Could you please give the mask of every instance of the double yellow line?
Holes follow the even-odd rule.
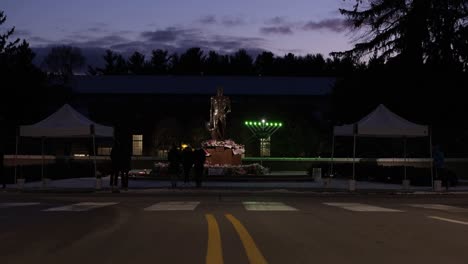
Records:
[[[206,219],[208,223],[208,246],[206,258],[206,264],[223,264],[223,259],[222,248],[220,232],[219,227],[215,218],[212,214],[207,214]],[[225,216],[231,223],[235,229],[241,240],[245,250],[250,263],[253,264],[266,264],[267,262],[262,254],[256,245],[253,239],[250,235],[247,230],[240,221],[230,214],[225,214]]]

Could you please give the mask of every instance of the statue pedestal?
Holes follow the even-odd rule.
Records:
[[[207,163],[212,165],[216,164],[223,165],[241,165],[241,155],[234,155],[232,149],[224,147],[206,147],[205,150],[207,152],[211,155],[206,158]]]

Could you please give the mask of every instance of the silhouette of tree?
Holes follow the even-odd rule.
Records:
[[[248,54],[246,50],[242,49],[241,49],[236,52],[230,56],[230,73],[236,75],[250,75],[254,74],[253,61],[252,57]]]
[[[301,76],[322,76],[326,75],[326,62],[322,54],[308,54],[304,57],[300,57],[299,60],[299,65],[298,70]]]
[[[33,64],[34,54],[26,41],[17,39],[10,42],[9,39],[14,31],[14,27],[4,33],[0,33],[0,63],[1,83],[2,89],[0,89],[0,119],[4,119],[7,127],[9,130],[7,134],[13,131],[15,126],[22,123],[28,123],[33,121],[37,121],[38,117],[42,117],[48,106],[53,103],[57,95],[49,92],[46,88],[46,76]],[[0,27],[6,20],[6,16],[0,10]],[[34,109],[34,111],[28,111],[24,109]]]
[[[274,53],[265,51],[260,54],[257,57],[255,61],[255,69],[257,74],[263,76],[271,76],[275,74],[275,67],[274,62],[275,60]]]
[[[69,46],[58,46],[52,48],[45,58],[43,64],[50,74],[56,75],[60,77],[67,78],[73,75],[76,70],[81,70],[85,63],[85,57],[83,56],[80,48]]]
[[[391,61],[401,66],[405,66],[410,69],[415,66],[420,66],[428,62],[435,65],[450,66],[450,69],[467,65],[466,49],[468,9],[468,0],[371,0],[365,1],[357,0],[353,10],[340,9],[340,11],[357,30],[363,30],[364,34],[360,38],[361,42],[357,43],[354,48],[348,51],[336,53],[340,55],[355,56],[359,57],[372,56]]]
[[[254,61],[247,51],[242,49],[230,55],[224,54],[220,54],[215,51],[209,51],[205,57],[201,48],[190,48],[180,55],[176,53],[168,54],[168,51],[158,49],[152,51],[151,59],[146,61],[144,55],[138,52],[134,52],[127,62],[121,55],[108,49],[103,57],[105,62],[104,68],[95,68],[88,66],[87,74],[92,75],[116,75],[129,74],[136,75],[140,74],[163,75],[169,74],[176,75],[239,75],[248,76],[252,75],[273,76],[342,76],[347,72],[353,72],[366,65],[357,63],[356,59],[349,57],[341,57],[335,54],[332,58],[325,59],[322,54],[309,54],[305,56],[299,56],[289,53],[282,57],[277,57],[271,52],[266,51],[259,54]]]
[[[185,52],[181,54],[176,64],[174,64],[174,69],[175,73],[185,75],[203,75],[203,67],[204,59],[203,52],[200,48],[196,47],[189,49]]]
[[[122,55],[114,53],[114,52],[110,50],[106,50],[106,52],[104,56],[103,57],[105,64],[103,69],[99,68],[95,70],[98,73],[105,75],[123,75],[128,74],[128,67],[126,62]]]
[[[8,42],[10,36],[14,33],[15,29],[14,27],[13,27],[3,34],[0,34],[0,54],[2,55],[1,59],[6,59],[5,57],[10,51],[16,47],[20,40],[18,39],[17,39],[12,42]],[[6,16],[5,16],[3,11],[0,11],[0,25],[2,25],[6,20]]]
[[[168,51],[158,49],[152,51],[152,56],[150,61],[152,72],[153,74],[160,75],[164,75],[168,73],[170,57],[168,55]]]
[[[178,54],[177,53],[173,53],[169,56],[168,65],[168,72],[175,75],[179,74],[178,71],[178,66],[180,58]]]
[[[144,55],[138,52],[134,52],[130,57],[127,64],[130,73],[133,74],[137,75],[148,74],[149,72],[150,65],[146,63]]]
[[[225,55],[221,55],[214,51],[210,51],[204,62],[204,74],[209,75],[228,75],[229,73],[230,62],[229,61],[229,56]]]

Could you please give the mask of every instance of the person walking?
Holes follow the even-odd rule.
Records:
[[[178,150],[176,145],[174,144],[168,153],[168,160],[169,164],[168,167],[168,171],[171,181],[172,188],[176,188],[177,186],[177,180],[180,168],[181,156],[179,150]]]
[[[191,147],[189,146],[188,146],[182,150],[182,159],[184,178],[184,185],[186,185],[189,183],[190,179],[190,173],[193,166],[193,152]]]
[[[204,170],[204,166],[206,159],[206,155],[205,151],[201,148],[200,147],[195,150],[193,154],[194,158],[194,167],[195,179],[197,188],[200,188],[202,185],[202,179]]]

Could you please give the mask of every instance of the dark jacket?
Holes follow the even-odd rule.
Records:
[[[169,172],[174,173],[178,172],[178,170],[180,166],[181,159],[179,150],[177,148],[173,147],[173,149],[172,147],[168,153],[169,171]]]

